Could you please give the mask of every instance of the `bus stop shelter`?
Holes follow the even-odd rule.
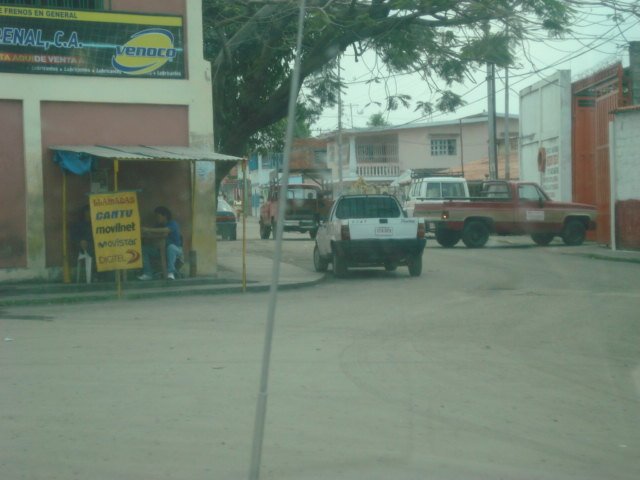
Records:
[[[106,161],[111,164],[112,176],[112,190],[117,191],[119,187],[119,172],[123,163],[138,162],[150,163],[167,162],[188,163],[190,171],[191,235],[190,239],[192,252],[197,252],[198,265],[197,269],[200,274],[214,274],[216,270],[215,233],[215,162],[240,162],[242,158],[225,155],[201,148],[174,146],[148,146],[64,145],[49,147],[54,153],[53,160],[62,168],[62,220],[63,278],[65,282],[70,282],[69,250],[68,239],[67,174],[84,175],[90,173],[98,161]]]

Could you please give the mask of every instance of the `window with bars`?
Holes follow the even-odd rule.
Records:
[[[457,149],[457,144],[456,139],[432,139],[430,144],[431,146],[431,156],[449,156],[456,155]]]
[[[0,0],[0,5],[20,6],[64,8],[73,9],[98,10],[104,10],[104,0]]]

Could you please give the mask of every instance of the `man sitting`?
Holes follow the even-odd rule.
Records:
[[[142,233],[143,237],[150,238],[166,238],[167,275],[167,279],[171,280],[175,280],[176,270],[176,260],[183,256],[182,239],[178,223],[172,219],[172,215],[170,210],[163,206],[157,206],[154,211],[156,219],[156,225],[153,227],[142,227]],[[143,274],[138,277],[139,280],[153,280],[152,259],[160,257],[160,251],[157,246],[147,245],[143,245],[142,249],[143,261]]]

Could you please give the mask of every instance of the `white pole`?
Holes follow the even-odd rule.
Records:
[[[617,198],[616,177],[615,163],[616,157],[616,142],[615,115],[614,117],[614,121],[609,122],[609,158],[610,180],[610,244],[613,251],[617,251],[616,232],[616,214],[615,210]]]
[[[295,62],[291,80],[288,110],[288,117],[283,164],[283,169],[278,203],[275,253],[272,268],[272,275],[265,333],[260,385],[257,401],[255,419],[251,461],[249,476],[249,480],[258,480],[260,476],[260,470],[268,394],[268,382],[271,352],[275,323],[275,318],[282,251],[282,241],[286,203],[286,194],[288,186],[290,169],[289,165],[295,122],[295,111],[300,79],[300,62],[306,0],[300,0]]]
[[[490,63],[487,66],[487,77],[488,99],[488,147],[489,167],[490,179],[494,180],[498,178],[497,158],[496,139],[496,115],[495,82],[495,65]]]

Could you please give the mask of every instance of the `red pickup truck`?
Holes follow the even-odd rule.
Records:
[[[287,191],[286,206],[283,228],[285,232],[293,232],[308,233],[312,239],[316,236],[321,219],[327,216],[333,202],[325,196],[325,192],[318,185],[304,184],[288,185]],[[278,206],[278,198],[281,186],[277,183],[272,183],[267,199],[260,209],[260,237],[267,240],[272,233],[274,240],[276,235],[276,222]]]
[[[453,247],[461,238],[467,247],[474,248],[484,247],[490,234],[505,235],[530,235],[534,242],[540,245],[548,245],[556,236],[560,236],[566,245],[579,245],[584,242],[587,230],[595,229],[596,207],[583,204],[555,202],[535,183],[524,182],[490,181],[484,184],[480,197],[442,202],[439,206],[439,218],[434,218],[434,205],[415,206],[414,217],[424,217],[426,221],[435,223],[436,240],[442,247]]]

